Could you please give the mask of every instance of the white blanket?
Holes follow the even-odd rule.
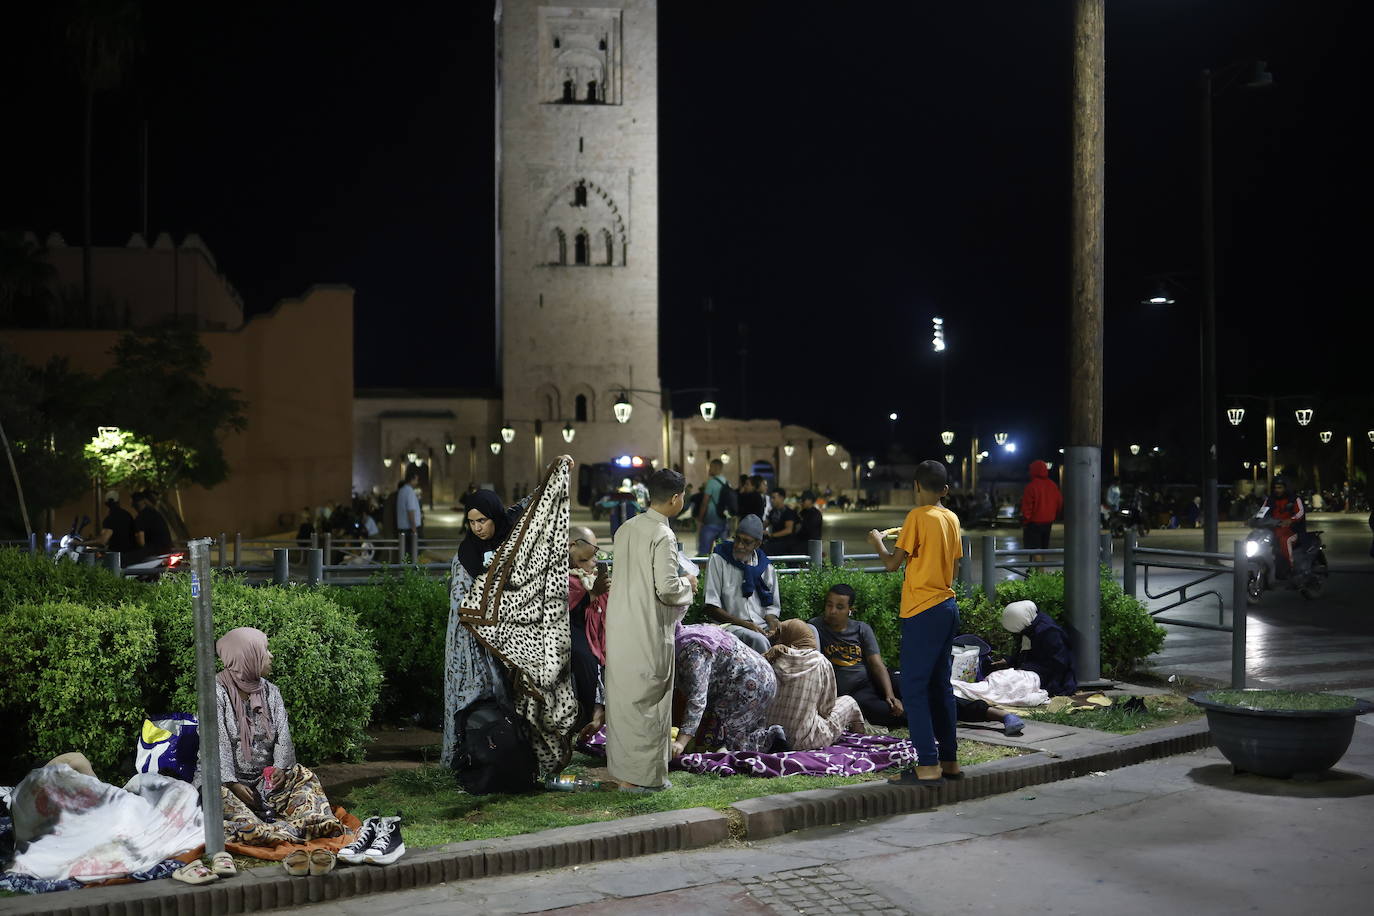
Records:
[[[1040,687],[1039,675],[1031,671],[1010,669],[991,672],[985,680],[976,682],[952,680],[952,685],[956,695],[965,699],[982,700],[992,706],[1002,706],[1034,707],[1048,703],[1049,694]]]
[[[35,769],[15,788],[12,804],[16,854],[10,871],[50,880],[72,878],[84,882],[95,882],[139,872],[204,843],[204,828],[196,790],[190,784],[154,773],[137,774],[121,789],[60,764]]]

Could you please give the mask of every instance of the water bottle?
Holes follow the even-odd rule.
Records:
[[[570,774],[558,774],[548,778],[545,783],[545,788],[554,791],[578,792],[583,791],[594,791],[600,789],[600,783],[581,776]]]

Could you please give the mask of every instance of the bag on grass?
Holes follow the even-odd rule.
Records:
[[[455,714],[455,732],[459,736],[452,763],[457,780],[465,791],[474,795],[523,793],[535,789],[538,776],[538,765],[527,723],[512,708],[492,699],[479,701]]]
[[[199,745],[198,719],[194,715],[187,713],[169,713],[144,720],[136,751],[135,768],[136,773],[161,773],[188,782],[193,780],[197,768]]]
[[[978,680],[978,663],[981,651],[975,646],[964,646],[954,645],[952,649],[952,662],[951,675],[952,679],[967,682],[974,682]]]

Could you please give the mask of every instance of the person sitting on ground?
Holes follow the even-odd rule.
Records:
[[[724,624],[726,629],[761,655],[770,648],[769,637],[776,631],[781,614],[777,576],[767,555],[762,551],[763,527],[759,516],[749,515],[740,519],[734,539],[718,544],[709,557],[704,595],[705,613],[710,619]]]
[[[1012,668],[1034,672],[1038,675],[1041,688],[1053,696],[1071,696],[1078,688],[1066,633],[1053,619],[1039,609],[1033,601],[1021,600],[1009,604],[1003,609],[1002,622],[1007,631],[1021,636],[1020,647],[1010,660]]]
[[[605,615],[611,579],[606,563],[597,562],[598,538],[587,526],[572,526],[569,530],[569,622],[572,642],[571,661],[580,710],[578,722],[579,740],[585,740],[601,728],[605,720],[604,666],[605,662]]]
[[[826,593],[823,613],[809,621],[819,634],[819,651],[833,666],[837,694],[854,698],[868,723],[889,728],[906,726],[906,717],[898,689],[882,659],[876,634],[868,623],[853,619],[855,591],[849,584],[836,584]]]
[[[843,732],[866,733],[863,716],[856,700],[850,696],[837,696],[834,668],[818,650],[816,631],[810,624],[799,619],[788,619],[779,625],[774,644],[765,654],[777,678],[777,693],[765,719],[782,727],[792,750],[815,750],[830,746]]]
[[[677,738],[673,740],[672,755],[680,756],[699,731],[708,708],[715,716],[719,725],[715,734],[701,736],[709,751],[720,747],[732,751],[777,751],[785,748],[785,733],[781,727],[767,724],[767,714],[777,692],[777,680],[772,667],[766,660],[723,629],[710,625],[678,626],[674,641],[676,686],[684,698],[684,711]]]
[[[256,628],[236,627],[217,640],[214,648],[224,668],[216,677],[217,713],[220,739],[219,762],[226,841],[251,846],[269,846],[343,835],[344,827],[334,813],[317,776],[297,763],[286,709],[277,686],[265,678],[271,671],[272,658],[266,634]]]

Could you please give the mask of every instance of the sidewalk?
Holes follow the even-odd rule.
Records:
[[[359,916],[561,912],[602,916],[622,914],[985,913],[1159,915],[1170,914],[1365,913],[1374,894],[1369,823],[1374,816],[1374,726],[1360,722],[1351,749],[1330,780],[1298,784],[1230,774],[1230,767],[1211,749],[928,811],[840,826],[817,828],[769,840],[564,869],[532,875],[490,878],[280,911],[286,913]]]

